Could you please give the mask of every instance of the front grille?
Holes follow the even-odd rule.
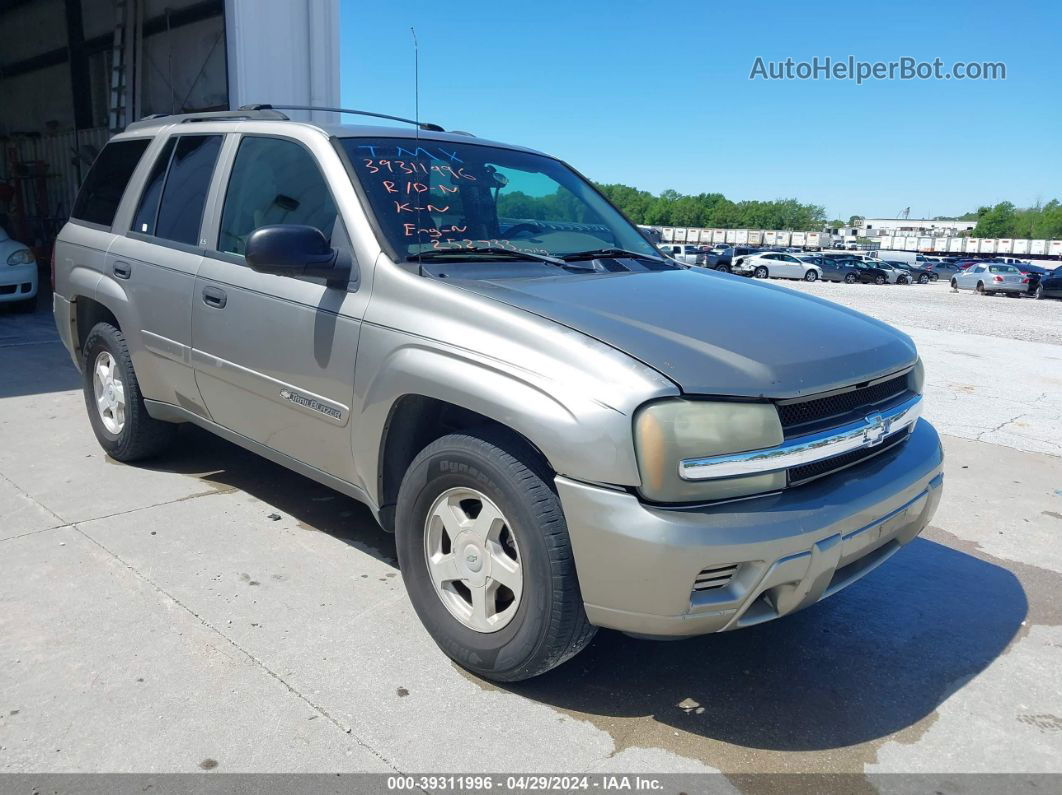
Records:
[[[908,394],[907,374],[903,374],[877,383],[822,397],[793,400],[777,404],[780,420],[786,437],[806,434],[819,429],[843,424],[849,418],[862,418]]]
[[[802,484],[814,479],[861,462],[888,450],[903,441],[910,434],[909,427],[885,437],[880,445],[856,450],[809,464],[788,469],[788,485],[793,486]]]
[[[728,585],[733,577],[738,567],[738,563],[729,565],[719,566],[705,569],[700,572],[695,579],[693,590],[695,593],[719,589]]]

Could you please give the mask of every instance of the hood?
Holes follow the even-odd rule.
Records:
[[[806,395],[870,380],[914,364],[918,354],[910,338],[887,324],[841,306],[781,287],[709,271],[683,270],[661,272],[571,275],[542,278],[467,280],[459,283],[462,288],[549,319],[589,335],[637,359],[673,380],[687,394],[780,398]]]

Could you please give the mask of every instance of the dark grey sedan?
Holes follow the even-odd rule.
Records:
[[[854,283],[858,280],[858,271],[845,260],[839,260],[834,258],[809,255],[798,256],[800,260],[818,265],[822,270],[822,279],[826,281]]]

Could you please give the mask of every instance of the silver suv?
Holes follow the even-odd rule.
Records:
[[[831,303],[771,285],[680,265],[667,259],[584,178],[554,157],[425,125],[412,129],[300,123],[265,105],[226,113],[163,117],[135,123],[108,143],[92,168],[56,245],[54,311],[59,332],[83,378],[88,415],[100,444],[113,459],[127,462],[161,454],[182,422],[193,423],[367,504],[385,530],[395,532],[402,575],[416,612],[440,647],[461,665],[487,678],[513,681],[541,674],[581,651],[600,626],[642,636],[687,636],[751,626],[814,604],[872,570],[925,528],[941,497],[942,455],[936,431],[920,417],[923,371],[912,340],[887,325]]]

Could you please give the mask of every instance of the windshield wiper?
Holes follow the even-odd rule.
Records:
[[[561,256],[567,262],[584,259],[611,258],[628,258],[643,259],[660,262],[668,262],[662,257],[657,257],[641,252],[615,247],[608,247],[599,249],[576,252]]]
[[[564,259],[546,255],[509,249],[501,247],[479,247],[470,249],[437,249],[407,256],[407,261],[417,261],[434,259],[443,256],[466,256],[474,254],[483,254],[507,256],[511,258],[537,261],[563,268],[592,271],[592,267],[575,266]]]

